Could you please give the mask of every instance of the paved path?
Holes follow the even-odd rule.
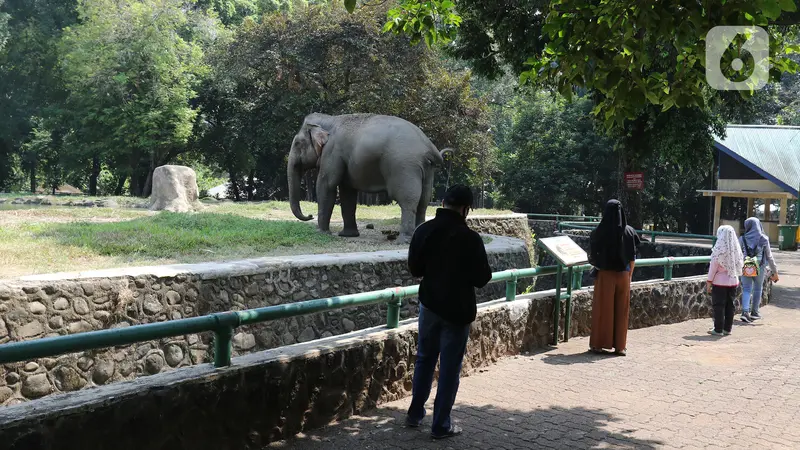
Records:
[[[629,355],[624,358],[587,355],[588,339],[576,338],[558,348],[538,354],[508,358],[462,380],[453,419],[466,430],[461,437],[438,442],[430,440],[427,428],[412,430],[400,426],[410,399],[394,402],[367,414],[287,442],[273,444],[273,448],[322,449],[469,449],[598,448],[665,449],[741,448],[776,449],[800,448],[800,254],[778,254],[783,277],[775,291],[776,303],[762,309],[764,320],[751,325],[737,323],[732,336],[719,339],[706,335],[711,320],[702,320],[632,331],[629,335]]]

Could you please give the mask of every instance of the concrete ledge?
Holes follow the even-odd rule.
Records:
[[[356,263],[378,263],[406,261],[408,256],[408,249],[404,245],[403,249],[367,252],[333,253],[326,254],[255,258],[228,262],[216,262],[116,268],[78,272],[66,272],[25,276],[14,279],[24,282],[64,281],[147,276],[161,278],[168,278],[184,275],[194,275],[202,279],[214,279],[233,276],[247,276],[263,273],[265,269],[280,270],[294,268],[298,269],[331,266],[339,266]],[[487,252],[496,253],[511,253],[520,251],[520,243],[511,237],[487,234],[493,239],[486,246]]]

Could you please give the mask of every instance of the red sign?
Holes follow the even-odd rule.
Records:
[[[624,175],[625,188],[629,190],[644,190],[644,176],[643,172],[625,172]]]

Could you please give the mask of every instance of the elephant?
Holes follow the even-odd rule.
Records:
[[[399,117],[373,114],[349,114],[334,116],[316,113],[306,116],[300,129],[293,139],[287,163],[287,173],[291,211],[299,220],[310,221],[314,216],[303,214],[300,205],[301,189],[300,182],[305,171],[317,168],[318,229],[330,234],[329,226],[338,191],[344,225],[339,237],[356,237],[360,235],[355,217],[358,192],[384,192],[401,207],[401,227],[397,242],[408,243],[417,225],[425,221],[427,207],[432,195],[435,169],[443,165],[445,153],[454,152],[450,147],[439,151],[419,127]]]

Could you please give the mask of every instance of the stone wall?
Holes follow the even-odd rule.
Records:
[[[632,284],[629,323],[629,329],[635,329],[681,322],[695,319],[710,318],[712,313],[710,297],[705,290],[706,286],[705,277],[688,277],[678,281],[642,282]],[[573,296],[572,336],[588,336],[591,331],[591,319],[592,299],[594,291],[590,288],[575,292]],[[762,291],[761,305],[767,305],[771,298],[772,282],[767,280]],[[736,311],[741,312],[741,288],[739,288],[735,302]],[[566,305],[563,305],[562,318],[566,313]],[[562,320],[561,329],[563,330],[564,324]]]
[[[699,256],[710,256],[711,248],[659,242],[653,243],[643,239],[639,251],[638,258],[653,258]],[[708,264],[687,264],[673,266],[673,278],[686,277],[706,274],[708,270]],[[663,267],[642,267],[634,269],[634,281],[639,281],[663,279]],[[571,238],[586,251],[589,252],[589,230],[569,230],[564,233],[558,233],[554,235],[567,235]],[[555,288],[555,277],[539,277],[536,281],[535,291],[543,291]],[[539,266],[556,265],[554,258],[542,251],[537,251],[535,263]],[[583,274],[582,282],[584,286],[593,286],[594,280],[588,271]],[[566,279],[562,282],[562,287],[566,287]]]
[[[125,382],[53,396],[0,409],[0,450],[79,450],[165,448],[172,450],[208,448],[262,449],[271,441],[283,439],[409,395],[415,355],[416,324],[411,319],[395,330],[372,329],[234,358],[232,367],[216,370],[207,363]],[[471,332],[464,368],[465,375],[502,357],[547,346],[552,333],[552,293],[539,293],[510,302],[492,302],[481,306]],[[702,291],[703,281],[697,278],[667,282],[643,283],[633,286],[631,308],[631,328],[669,323],[708,316],[710,298]],[[573,326],[573,334],[587,334],[590,321],[590,290],[576,293]]]
[[[522,240],[525,242],[528,249],[532,251],[533,241],[526,214],[513,214],[512,215],[492,216],[468,216],[467,223],[473,230],[484,234],[510,237]]]
[[[530,229],[534,234],[537,239],[551,237],[555,236],[558,231],[557,226],[558,222],[554,220],[536,220],[528,219],[528,225]]]
[[[419,283],[407,271],[407,250],[381,252],[266,258],[235,262],[135,268],[26,277],[21,280],[0,282],[0,343],[172,320],[231,310],[240,310]],[[203,333],[28,362],[0,366],[0,404],[11,405],[55,393],[72,391],[210,361],[212,357],[212,333]],[[386,320],[386,305],[354,308],[286,319],[238,328],[233,338],[234,356],[332,336],[384,324]],[[530,266],[530,258],[523,241],[494,235],[486,248],[494,271]],[[504,284],[493,284],[477,292],[481,302],[504,296]],[[417,299],[404,301],[401,318],[416,317],[418,310]],[[527,285],[519,285],[520,293]]]

